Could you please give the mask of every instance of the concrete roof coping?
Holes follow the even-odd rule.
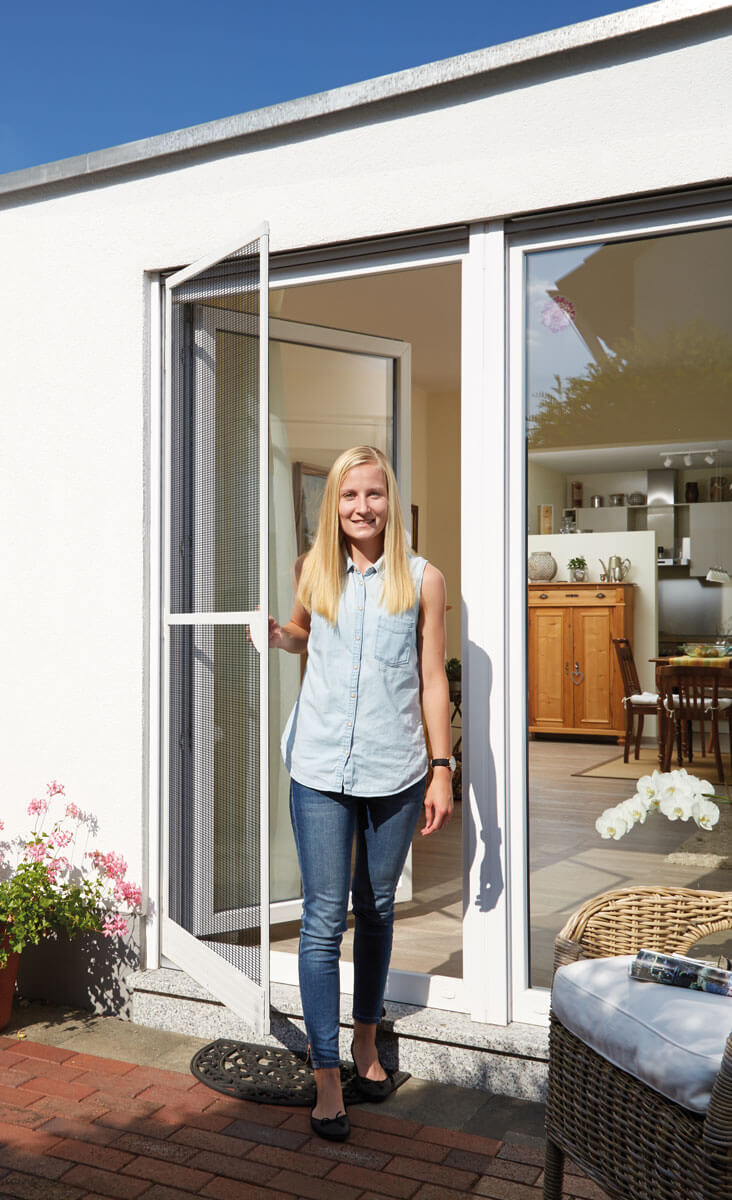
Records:
[[[65,181],[87,178],[100,173],[238,139],[419,92],[489,74],[510,67],[584,49],[656,29],[662,29],[703,16],[732,9],[730,0],[656,0],[633,8],[483,49],[263,108],[69,158],[0,175],[0,195]]]

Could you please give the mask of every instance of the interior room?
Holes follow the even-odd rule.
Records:
[[[292,602],[292,562],[308,545],[314,531],[324,475],[338,454],[350,445],[371,442],[391,454],[404,426],[393,421],[394,409],[409,410],[411,486],[405,509],[414,549],[437,565],[447,578],[447,658],[458,661],[452,686],[453,741],[459,758],[461,622],[460,549],[460,266],[445,264],[280,288],[270,291],[270,379],[272,471],[270,572],[273,610],[287,616]],[[398,891],[392,968],[406,971],[460,977],[462,973],[461,819],[459,802],[449,829],[427,839],[416,833],[411,857]],[[270,721],[272,925],[272,950],[297,952],[300,883],[288,812],[288,780],[280,759],[279,736],[299,686],[300,662],[273,662]],[[341,948],[345,962],[351,959],[350,930]],[[454,784],[459,798],[459,767]]]
[[[642,693],[656,694],[661,669],[677,658],[709,659],[732,645],[732,463],[728,384],[732,362],[732,230],[728,226],[624,241],[567,246],[530,254],[526,311],[528,642],[528,711],[531,979],[534,986],[550,985],[552,940],[570,914],[586,899],[608,888],[642,884],[729,889],[732,885],[732,820],[724,803],[719,824],[712,832],[655,813],[617,839],[602,839],[594,826],[602,811],[634,795],[637,781],[658,767],[656,718],[646,714],[638,758],[623,762],[626,715],[622,675],[613,638],[629,639]],[[719,720],[724,785],[699,729],[690,733],[694,761],[683,760],[688,771],[712,782],[718,795],[728,799],[732,769],[727,720]],[[719,669],[719,696],[732,697],[732,671]],[[671,766],[677,767],[678,737]]]

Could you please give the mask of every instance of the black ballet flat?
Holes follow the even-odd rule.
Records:
[[[373,1102],[380,1102],[388,1098],[396,1088],[393,1072],[387,1072],[385,1079],[376,1081],[360,1076],[355,1061],[353,1041],[351,1047],[351,1054],[354,1064],[354,1077],[357,1090],[363,1099]]]
[[[316,1118],[311,1114],[310,1121],[313,1132],[320,1137],[332,1141],[343,1141],[350,1135],[350,1122],[347,1114],[344,1110],[333,1118]]]

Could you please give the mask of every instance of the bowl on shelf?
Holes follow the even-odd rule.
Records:
[[[646,495],[638,492],[634,492],[628,495],[628,505],[633,506],[642,506],[646,504]]]
[[[611,506],[621,506],[625,505],[625,493],[614,493],[609,496]]]
[[[729,655],[731,650],[730,644],[724,641],[720,641],[715,643],[684,643],[681,647],[685,655],[698,658],[712,658],[725,657]]]

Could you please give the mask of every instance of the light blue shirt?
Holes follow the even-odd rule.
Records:
[[[426,560],[413,555],[408,561],[416,589],[415,606],[400,614],[389,614],[380,606],[384,567],[383,556],[362,575],[349,556],[336,627],[314,611],[311,615],[307,666],[300,693],[282,735],[281,750],[288,771],[297,782],[313,788],[359,796],[394,795],[420,780],[427,772],[427,755],[420,708],[417,630],[421,584]]]

